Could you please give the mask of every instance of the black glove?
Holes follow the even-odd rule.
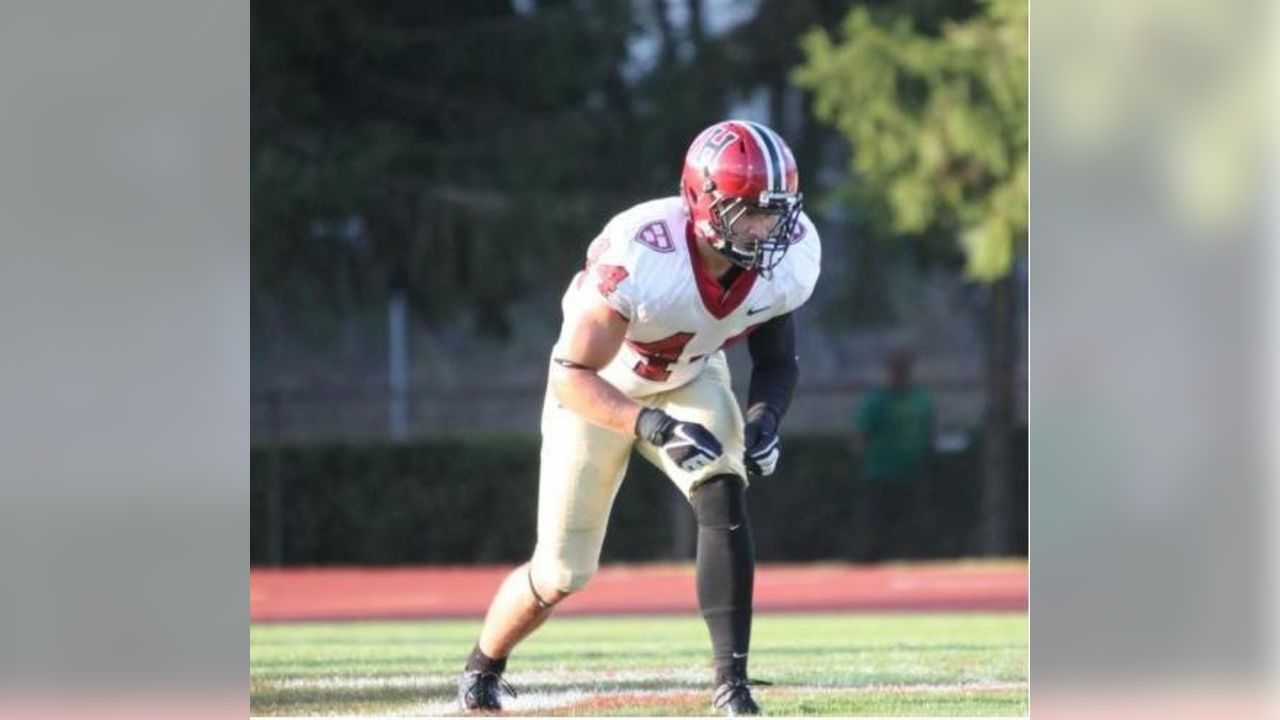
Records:
[[[744,429],[744,440],[746,449],[744,459],[749,474],[765,476],[772,474],[775,470],[780,457],[778,430],[778,413],[769,405],[760,405],[748,411],[748,420]]]
[[[708,429],[698,423],[678,421],[657,408],[644,408],[636,421],[635,433],[638,437],[660,448],[684,471],[693,472],[702,468],[714,461],[723,453],[722,445]]]

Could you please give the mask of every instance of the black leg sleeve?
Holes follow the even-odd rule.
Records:
[[[744,481],[735,475],[721,475],[707,480],[695,489],[691,498],[698,524],[697,561],[697,589],[700,608],[710,633],[718,683],[730,677],[745,677],[752,619],[752,598],[754,574],[754,545],[746,506]]]

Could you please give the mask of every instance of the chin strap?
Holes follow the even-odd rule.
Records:
[[[748,271],[757,270],[757,262],[759,255],[749,258],[737,252],[729,242],[719,235],[715,235],[711,240],[710,245],[718,252],[728,259],[736,266],[744,270]]]

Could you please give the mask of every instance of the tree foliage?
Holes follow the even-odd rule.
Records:
[[[507,0],[425,3],[414,0],[316,0],[304,3],[253,4],[251,98],[253,137],[251,155],[254,314],[282,308],[309,329],[354,312],[379,313],[389,288],[405,289],[417,317],[436,323],[467,314],[481,331],[500,336],[511,330],[507,312],[515,301],[531,294],[554,297],[583,258],[584,249],[608,218],[637,201],[674,193],[684,150],[698,130],[722,118],[735,101],[766,89],[774,118],[781,115],[789,71],[803,59],[795,40],[807,27],[834,27],[844,13],[844,0],[759,0],[752,16],[731,27],[711,30],[708,0],[542,0],[518,5]],[[804,167],[813,166],[824,130],[805,117],[795,124],[794,148]],[[958,0],[912,0],[912,8],[945,7]],[[642,47],[652,48],[650,62],[635,62]]]
[[[590,237],[582,237],[583,218],[597,218],[640,182],[635,174],[605,177],[616,169],[586,159],[620,157],[631,112],[619,75],[631,26],[628,2],[542,3],[537,12],[517,13],[507,0],[455,3],[319,0],[307,3],[255,3],[253,23],[253,263],[255,293],[292,307],[324,314],[326,305],[377,305],[391,286],[407,290],[416,310],[430,321],[468,307],[487,330],[504,332],[503,307],[543,274],[571,266]],[[334,242],[316,229],[343,224],[358,217],[360,229],[355,242]]]
[[[986,282],[1005,276],[1027,231],[1027,0],[985,0],[981,13],[967,19],[941,23],[940,32],[924,33],[907,14],[857,7],[846,16],[837,39],[824,29],[814,29],[801,40],[807,61],[793,74],[796,82],[813,93],[815,116],[837,128],[851,145],[851,194],[883,207],[888,232],[903,236],[942,233],[958,238],[966,254],[968,274]]]

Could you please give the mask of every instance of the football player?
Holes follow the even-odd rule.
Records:
[[[678,196],[644,202],[614,217],[588,249],[585,267],[572,279],[562,301],[563,326],[552,353],[541,425],[542,441],[536,547],[530,561],[509,574],[498,590],[459,683],[459,703],[467,710],[501,710],[502,674],[512,649],[546,620],[557,603],[585,586],[596,571],[610,511],[633,449],[663,470],[690,501],[698,524],[696,579],[698,601],[711,635],[715,674],[712,707],[727,715],[759,714],[747,672],[752,613],[754,550],[745,496],[749,475],[773,474],[780,457],[779,430],[798,378],[793,312],[810,297],[818,277],[821,253],[818,233],[803,211],[796,163],[786,143],[772,129],[755,122],[725,120],[698,134],[686,154]],[[723,349],[746,337],[752,366],[745,420],[733,395]]]

